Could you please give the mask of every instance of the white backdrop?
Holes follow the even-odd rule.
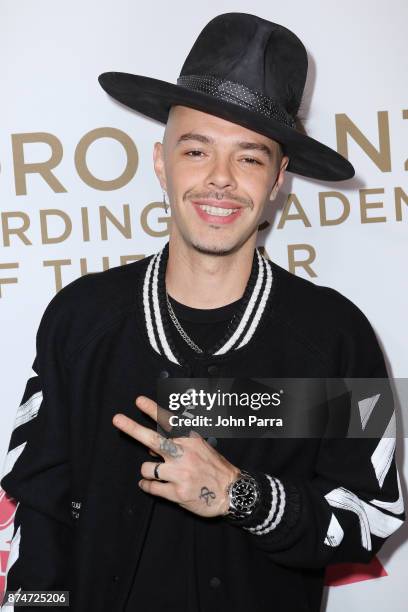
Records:
[[[407,342],[408,282],[407,278],[408,166],[408,76],[406,68],[406,29],[408,5],[404,0],[356,0],[273,3],[266,0],[202,3],[180,0],[141,3],[130,0],[74,0],[64,3],[47,0],[8,2],[0,3],[1,110],[0,117],[0,200],[2,223],[0,230],[0,281],[2,403],[0,419],[0,453],[5,455],[15,415],[35,353],[35,334],[42,312],[58,288],[55,273],[60,269],[62,286],[81,275],[81,258],[88,271],[102,270],[105,256],[105,265],[120,266],[124,256],[142,256],[158,251],[167,239],[165,215],[160,205],[162,194],[152,168],[152,144],[162,136],[163,127],[115,103],[100,88],[96,76],[110,70],[138,73],[175,82],[187,54],[201,28],[218,13],[233,11],[249,12],[289,27],[302,39],[309,53],[309,74],[301,114],[308,134],[343,152],[347,143],[347,155],[356,168],[356,178],[342,183],[319,183],[289,174],[276,205],[264,214],[269,226],[258,237],[271,259],[318,284],[334,287],[356,303],[367,315],[377,333],[389,365],[390,374],[396,378],[408,377]],[[405,611],[404,588],[408,550],[405,525],[383,548],[377,559],[384,569],[384,576],[326,588],[322,611],[338,612],[368,604],[372,612],[384,610],[384,601],[393,612]],[[120,177],[127,163],[127,149],[106,131],[91,144],[77,171],[74,158],[77,145],[86,134],[100,128],[115,128],[129,137],[138,150],[138,166],[133,178],[119,189],[98,188],[92,176],[104,182]],[[25,189],[23,165],[44,162],[59,151],[61,158],[51,171],[55,178],[53,186],[38,173],[27,173]],[[9,528],[0,529],[0,580],[4,576]],[[108,219],[104,236],[100,215],[105,212],[116,217],[122,225],[129,221],[126,236]],[[402,440],[397,444],[397,455],[402,475],[408,472]],[[318,201],[325,203],[326,217],[338,223],[323,224]],[[312,256],[309,269],[290,263]],[[89,170],[92,178],[84,180],[84,168]]]

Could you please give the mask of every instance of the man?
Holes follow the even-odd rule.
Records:
[[[3,488],[18,501],[8,572],[8,589],[69,589],[73,611],[237,610],[319,612],[326,565],[339,562],[369,562],[387,539],[406,520],[395,459],[395,415],[386,393],[361,398],[359,405],[365,427],[376,413],[386,413],[388,426],[378,438],[213,438],[196,434],[171,438],[158,431],[156,421],[166,427],[167,411],[157,411],[157,382],[166,378],[387,378],[384,360],[370,323],[358,308],[338,292],[296,277],[264,257],[256,247],[257,229],[266,205],[277,196],[287,170],[321,179],[340,180],[353,176],[352,165],[331,149],[296,130],[295,120],[306,78],[307,56],[301,41],[286,28],[251,15],[234,13],[217,16],[203,29],[184,64],[177,86],[132,74],[106,73],[99,78],[102,85],[117,100],[167,124],[163,141],[154,146],[154,167],[161,186],[169,200],[172,216],[169,242],[157,253],[135,263],[78,279],[59,292],[45,311],[37,336],[37,354],[12,434]]]

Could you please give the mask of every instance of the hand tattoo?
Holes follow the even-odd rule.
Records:
[[[215,493],[211,491],[206,487],[202,487],[201,490],[199,497],[200,498],[204,499],[207,505],[211,505],[213,499],[215,499],[216,495]]]
[[[160,443],[160,449],[171,456],[177,458],[182,456],[184,451],[181,445],[175,443],[169,438],[161,438]]]

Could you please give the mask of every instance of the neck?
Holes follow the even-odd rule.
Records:
[[[240,299],[243,295],[251,273],[255,246],[255,234],[254,239],[246,241],[241,248],[227,255],[209,255],[198,252],[195,248],[181,240],[169,239],[169,254],[166,271],[166,287],[168,294],[176,300],[190,307],[207,309],[220,307]]]

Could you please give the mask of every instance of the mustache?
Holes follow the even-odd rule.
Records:
[[[253,208],[253,203],[251,199],[245,198],[234,194],[217,191],[208,191],[204,192],[187,192],[183,199],[186,200],[212,199],[221,200],[225,197],[225,199],[231,200],[250,207]]]

